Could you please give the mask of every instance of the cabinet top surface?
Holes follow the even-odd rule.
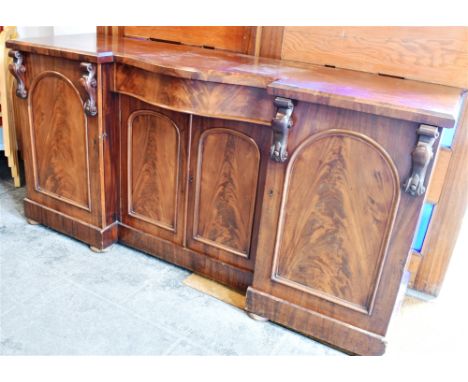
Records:
[[[93,34],[84,34],[11,40],[7,43],[7,47],[21,51],[99,63],[117,62],[150,71],[182,78],[253,87],[264,88],[270,94],[301,100],[356,110],[356,105],[363,105],[359,110],[371,113],[405,119],[408,114],[419,115],[423,118],[425,123],[449,128],[454,126],[457,118],[464,90],[458,88],[384,76],[350,70],[252,56],[174,44],[128,38],[115,38],[100,36]]]

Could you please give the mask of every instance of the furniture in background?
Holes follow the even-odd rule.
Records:
[[[406,284],[405,273],[419,216],[435,181],[426,192],[435,165],[444,157],[440,136],[456,127],[457,140],[463,130],[457,117],[465,95],[464,86],[447,86],[394,77],[392,70],[379,74],[340,68],[329,63],[301,62],[291,53],[305,46],[314,30],[327,36],[327,29],[268,27],[190,27],[190,34],[183,27],[100,27],[97,34],[8,41],[16,60],[12,68],[17,84],[17,122],[22,128],[27,185],[25,216],[85,242],[100,251],[117,240],[248,293],[246,310],[259,317],[267,318],[356,354],[383,354],[390,317]],[[330,34],[337,42],[348,33]],[[437,164],[432,179],[442,175]],[[440,42],[431,34],[427,44]],[[298,57],[307,62],[308,57],[303,51]]]
[[[16,131],[13,116],[14,115],[12,101],[12,83],[13,79],[8,73],[8,67],[12,60],[7,54],[5,44],[7,40],[17,37],[16,28],[12,26],[4,26],[0,33],[0,84],[1,130],[0,136],[2,144],[1,150],[3,150],[8,162],[15,187],[20,187],[21,183],[18,156],[18,152]]]

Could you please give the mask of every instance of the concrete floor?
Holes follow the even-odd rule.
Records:
[[[27,224],[23,215],[22,199],[25,195],[25,188],[15,189],[2,170],[0,175],[0,355],[343,355],[340,352],[272,323],[263,323],[252,320],[241,310],[187,286],[182,283],[190,272],[118,244],[113,246],[109,252],[101,254],[94,253],[84,244],[41,226]]]
[[[84,244],[41,226],[27,225],[23,213],[22,199],[25,195],[25,188],[15,189],[9,178],[4,159],[0,158],[0,355],[343,355],[343,353],[272,323],[261,323],[249,319],[243,311],[187,286],[182,283],[190,272],[118,244],[107,253],[95,254]],[[458,241],[444,287],[439,298],[427,301],[421,300],[421,296],[412,294],[406,298],[401,309],[392,322],[389,333],[387,355],[415,355],[452,352],[463,355],[468,338],[466,327],[467,314],[464,288],[468,261],[468,218],[465,222]]]

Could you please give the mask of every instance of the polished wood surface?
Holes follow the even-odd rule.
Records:
[[[161,109],[140,101],[132,97],[122,96],[121,101],[121,202],[121,220],[126,224],[144,232],[178,244],[182,244],[185,220],[185,209],[189,132],[191,120],[189,116]]]
[[[122,34],[127,37],[133,37],[174,42],[189,45],[219,49],[248,54],[253,52],[253,48],[255,41],[256,27],[242,26],[185,26],[181,27],[169,26],[124,26]]]
[[[197,170],[195,181],[194,221],[193,236],[195,240],[221,248],[240,256],[249,257],[250,243],[259,171],[260,155],[258,146],[250,137],[238,132],[223,128],[216,128],[204,132],[198,142]]]
[[[147,221],[166,229],[174,231],[176,226],[177,207],[179,191],[178,192],[180,155],[180,131],[173,121],[161,114],[151,111],[140,110],[133,113],[129,118],[128,141],[127,145],[129,166],[128,173],[129,200],[128,211],[133,216]]]
[[[68,78],[58,72],[46,71],[36,76],[30,88],[29,103],[32,154],[34,177],[34,185],[37,191],[62,201],[84,209],[91,211],[88,145],[89,136],[86,116],[83,112],[83,103],[78,90]]]
[[[248,293],[247,309],[319,339],[337,344],[349,342],[349,349],[358,345],[360,354],[368,354],[365,346],[356,344],[364,337],[371,342],[377,335],[379,346],[371,352],[383,352],[383,341],[398,293],[408,254],[424,198],[401,193],[399,203],[393,187],[399,187],[411,172],[410,156],[417,139],[416,132],[417,124],[314,104],[298,103],[295,109],[295,124],[289,134],[289,147],[293,159],[300,146],[318,134],[325,134],[335,129],[347,131],[351,135],[357,134],[377,143],[372,147],[351,139],[348,154],[346,165],[361,163],[357,182],[363,180],[366,185],[347,187],[346,197],[340,198],[345,171],[340,171],[339,160],[335,161],[333,170],[328,171],[324,180],[335,180],[321,184],[323,188],[329,187],[328,197],[336,196],[332,202],[316,204],[314,217],[307,217],[307,209],[314,209],[314,197],[319,200],[320,185],[313,186],[314,179],[320,179],[317,172],[329,157],[319,145],[301,155],[316,156],[318,163],[308,162],[310,169],[304,166],[301,182],[297,181],[294,200],[282,206],[289,164],[268,163],[263,202],[253,284]],[[278,237],[278,224],[282,215],[286,217],[281,233],[288,237],[282,248],[293,248],[299,243],[299,253],[288,252],[297,263],[284,261],[288,271],[304,284],[277,281],[274,262],[277,244],[283,239]],[[307,241],[311,241],[327,229],[326,211],[335,211],[336,233],[328,248],[318,245],[321,239],[315,239],[314,246],[307,247]],[[340,280],[327,281],[324,273],[311,266],[301,272],[319,272],[318,280],[302,279],[296,270],[312,259],[321,260],[320,266]],[[342,295],[335,291],[341,280],[354,280],[354,285]],[[347,338],[338,339],[338,332],[333,334],[337,324],[349,326]],[[382,195],[378,195],[378,177],[387,181]],[[338,260],[348,258],[350,267],[343,266]],[[308,235],[300,235],[313,225],[317,227]],[[346,240],[346,230],[354,231],[351,240]],[[357,252],[348,251],[355,245],[360,246]],[[392,208],[397,208],[393,225]],[[375,268],[382,264],[381,275]],[[332,153],[335,145],[328,143]],[[253,298],[259,294],[263,295],[261,299]],[[332,250],[343,247],[346,251]],[[393,165],[398,175],[396,180]],[[333,208],[342,205],[347,208]],[[358,264],[364,264],[360,271]],[[366,147],[365,155],[361,150]],[[314,317],[321,317],[318,322]],[[372,296],[375,292],[373,305]],[[316,195],[311,194],[316,189]]]
[[[283,40],[284,27],[276,26],[263,26],[261,30],[261,41],[259,51],[259,56],[268,58],[281,59],[281,52],[282,48]]]
[[[114,161],[104,163],[104,158],[115,155],[115,135],[111,130],[111,120],[116,116],[106,112],[93,117],[87,116],[84,109],[84,100],[87,94],[80,81],[82,71],[79,61],[72,61],[60,58],[30,54],[25,56],[26,84],[29,94],[27,99],[15,98],[15,120],[22,130],[23,140],[23,152],[28,200],[25,204],[25,213],[27,217],[85,241],[98,248],[109,245],[117,240],[116,223],[116,195],[103,189],[105,184],[115,186],[116,171]],[[102,89],[108,88],[109,76],[99,68],[101,89],[98,96],[102,103]],[[111,100],[111,96],[106,95],[106,99]]]
[[[30,98],[17,100],[19,119],[23,125],[26,139],[25,154],[28,185],[25,216],[102,249],[116,240],[238,289],[248,291],[246,310],[357,354],[381,354],[385,349],[385,334],[399,294],[424,196],[411,196],[401,188],[412,172],[412,153],[418,141],[417,129],[421,123],[451,128],[455,122],[463,90],[376,75],[178,45],[132,39],[103,32],[98,35],[93,61],[81,61],[90,51],[59,47],[67,39],[52,44],[11,42],[24,48],[25,82]],[[271,160],[269,152],[272,142],[272,117],[282,118],[277,95],[294,105],[288,136],[289,159],[282,163]],[[83,62],[96,65],[96,116],[85,108],[90,86],[83,86]],[[35,190],[34,154],[48,149],[53,154],[40,162],[41,183],[46,179],[50,196]],[[34,139],[47,142],[46,148],[38,148]],[[429,181],[433,165],[430,161],[425,187]],[[82,176],[85,167],[90,171],[86,179]],[[437,156],[439,140],[433,145]],[[74,173],[74,183],[66,180]],[[69,158],[58,164],[58,158]]]
[[[263,193],[262,180],[265,166],[268,156],[268,150],[271,139],[270,128],[243,123],[203,118],[194,118],[191,154],[188,212],[187,243],[188,247],[228,263],[248,269],[253,269],[255,243],[252,238],[258,228],[258,201]]]
[[[148,103],[164,108],[186,113],[218,118],[240,120],[248,122],[263,124],[270,124],[271,117],[274,112],[273,97],[267,94],[265,90],[259,88],[233,85],[178,78],[168,75],[164,75],[134,68],[128,65],[117,65],[116,69],[114,90],[120,93],[132,96]]]
[[[74,35],[76,36],[8,41],[8,46],[15,49],[53,55],[69,57],[70,46],[78,50],[81,54],[74,59],[81,59],[84,54],[92,54],[97,61],[114,61],[143,69],[148,72],[154,72],[182,78],[213,82],[264,88],[269,87],[271,92],[280,95],[290,91],[291,97],[313,97],[307,101],[347,108],[351,108],[399,119],[411,118],[422,123],[452,127],[457,117],[460,98],[462,90],[457,88],[423,83],[325,67],[257,57],[213,50],[125,38],[115,39],[99,35]]]
[[[282,199],[272,276],[275,281],[365,313],[371,312],[382,269],[400,195],[400,186],[397,171],[391,159],[383,148],[374,141],[362,135],[343,130],[329,130],[312,136],[298,147],[288,165]]]
[[[281,58],[284,59],[338,67],[374,73],[380,73],[428,82],[468,88],[468,27],[377,27],[373,26],[365,27],[301,27],[295,26],[284,28]]]

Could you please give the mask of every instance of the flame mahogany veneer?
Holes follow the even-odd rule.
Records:
[[[424,198],[405,183],[410,177],[417,182],[425,165],[428,173],[420,186],[427,185],[438,150],[437,132],[454,126],[463,97],[462,89],[344,70],[190,47],[124,38],[115,39],[92,35],[82,35],[10,41],[6,46],[20,53],[27,98],[16,98],[16,122],[22,129],[27,186],[25,217],[90,244],[97,251],[119,241],[248,293],[246,310],[353,353],[369,355],[383,354],[389,322],[402,289],[408,255]],[[283,153],[271,158],[270,147],[278,137],[276,149]]]

